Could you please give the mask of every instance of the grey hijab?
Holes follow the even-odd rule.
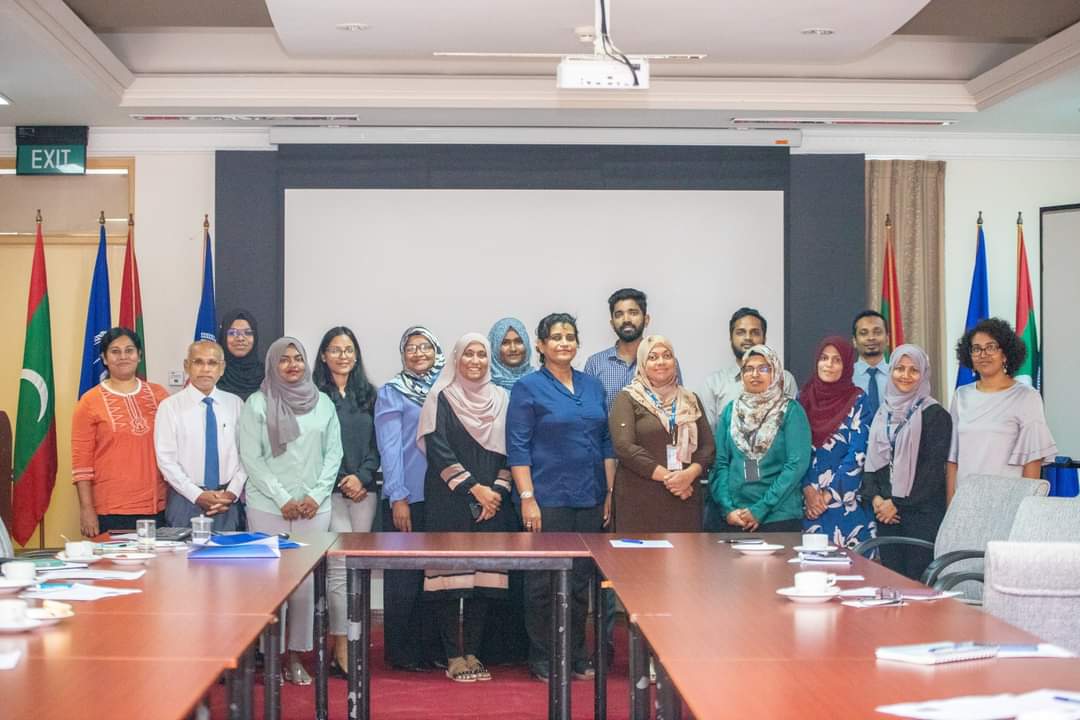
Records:
[[[312,373],[305,349],[299,340],[285,336],[272,343],[265,356],[265,375],[260,388],[266,400],[266,420],[272,455],[276,457],[284,453],[288,443],[299,437],[300,431],[296,416],[306,414],[315,408],[320,393],[312,381]],[[305,367],[301,380],[291,384],[283,381],[278,372],[278,364],[289,345],[294,346],[303,358]]]

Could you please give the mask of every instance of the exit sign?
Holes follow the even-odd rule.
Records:
[[[88,128],[84,126],[20,126],[15,129],[17,150],[16,173],[20,175],[61,175],[68,174],[83,175],[86,171],[86,151]]]
[[[86,156],[86,147],[79,145],[18,145],[17,151],[16,173],[22,175],[85,174]]]

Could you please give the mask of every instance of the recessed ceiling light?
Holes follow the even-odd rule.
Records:
[[[12,104],[11,100],[4,95],[0,93],[0,106],[4,106]]]
[[[369,24],[357,22],[349,22],[345,23],[338,23],[335,27],[339,30],[350,32],[355,32],[364,31],[370,28]]]
[[[824,36],[829,36],[835,34],[835,30],[830,28],[818,27],[813,27],[809,28],[806,28],[800,31],[803,35]]]

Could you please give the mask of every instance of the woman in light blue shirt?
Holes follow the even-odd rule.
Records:
[[[421,409],[430,390],[445,364],[442,348],[433,333],[421,326],[413,326],[404,331],[399,343],[403,369],[378,391],[374,409],[375,427],[383,474],[383,493],[388,502],[383,514],[383,532],[423,532],[426,528],[424,487],[427,461],[417,445],[417,433]],[[387,664],[398,669],[421,670],[443,655],[432,613],[422,603],[423,571],[411,570],[384,571],[384,654]]]
[[[246,488],[248,523],[252,530],[271,533],[327,532],[330,524],[330,498],[343,457],[339,423],[333,402],[314,385],[304,348],[296,338],[283,337],[273,343],[266,354],[264,379],[259,390],[248,398],[239,421],[238,442],[241,460],[249,476]],[[286,678],[294,684],[308,685],[312,679],[301,663],[298,653],[312,650],[314,597],[313,579],[309,577],[289,596],[286,622],[289,656],[285,671]]]

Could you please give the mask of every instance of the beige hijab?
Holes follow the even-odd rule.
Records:
[[[658,347],[667,348],[674,356],[675,352],[672,344],[665,336],[651,335],[642,339],[637,352],[636,375],[625,389],[632,398],[657,417],[663,427],[669,430],[673,405],[675,410],[676,442],[678,460],[685,464],[689,463],[698,446],[697,421],[703,414],[694,393],[677,384],[678,371],[673,374],[671,382],[663,386],[652,385],[646,374],[645,369],[649,352]]]

